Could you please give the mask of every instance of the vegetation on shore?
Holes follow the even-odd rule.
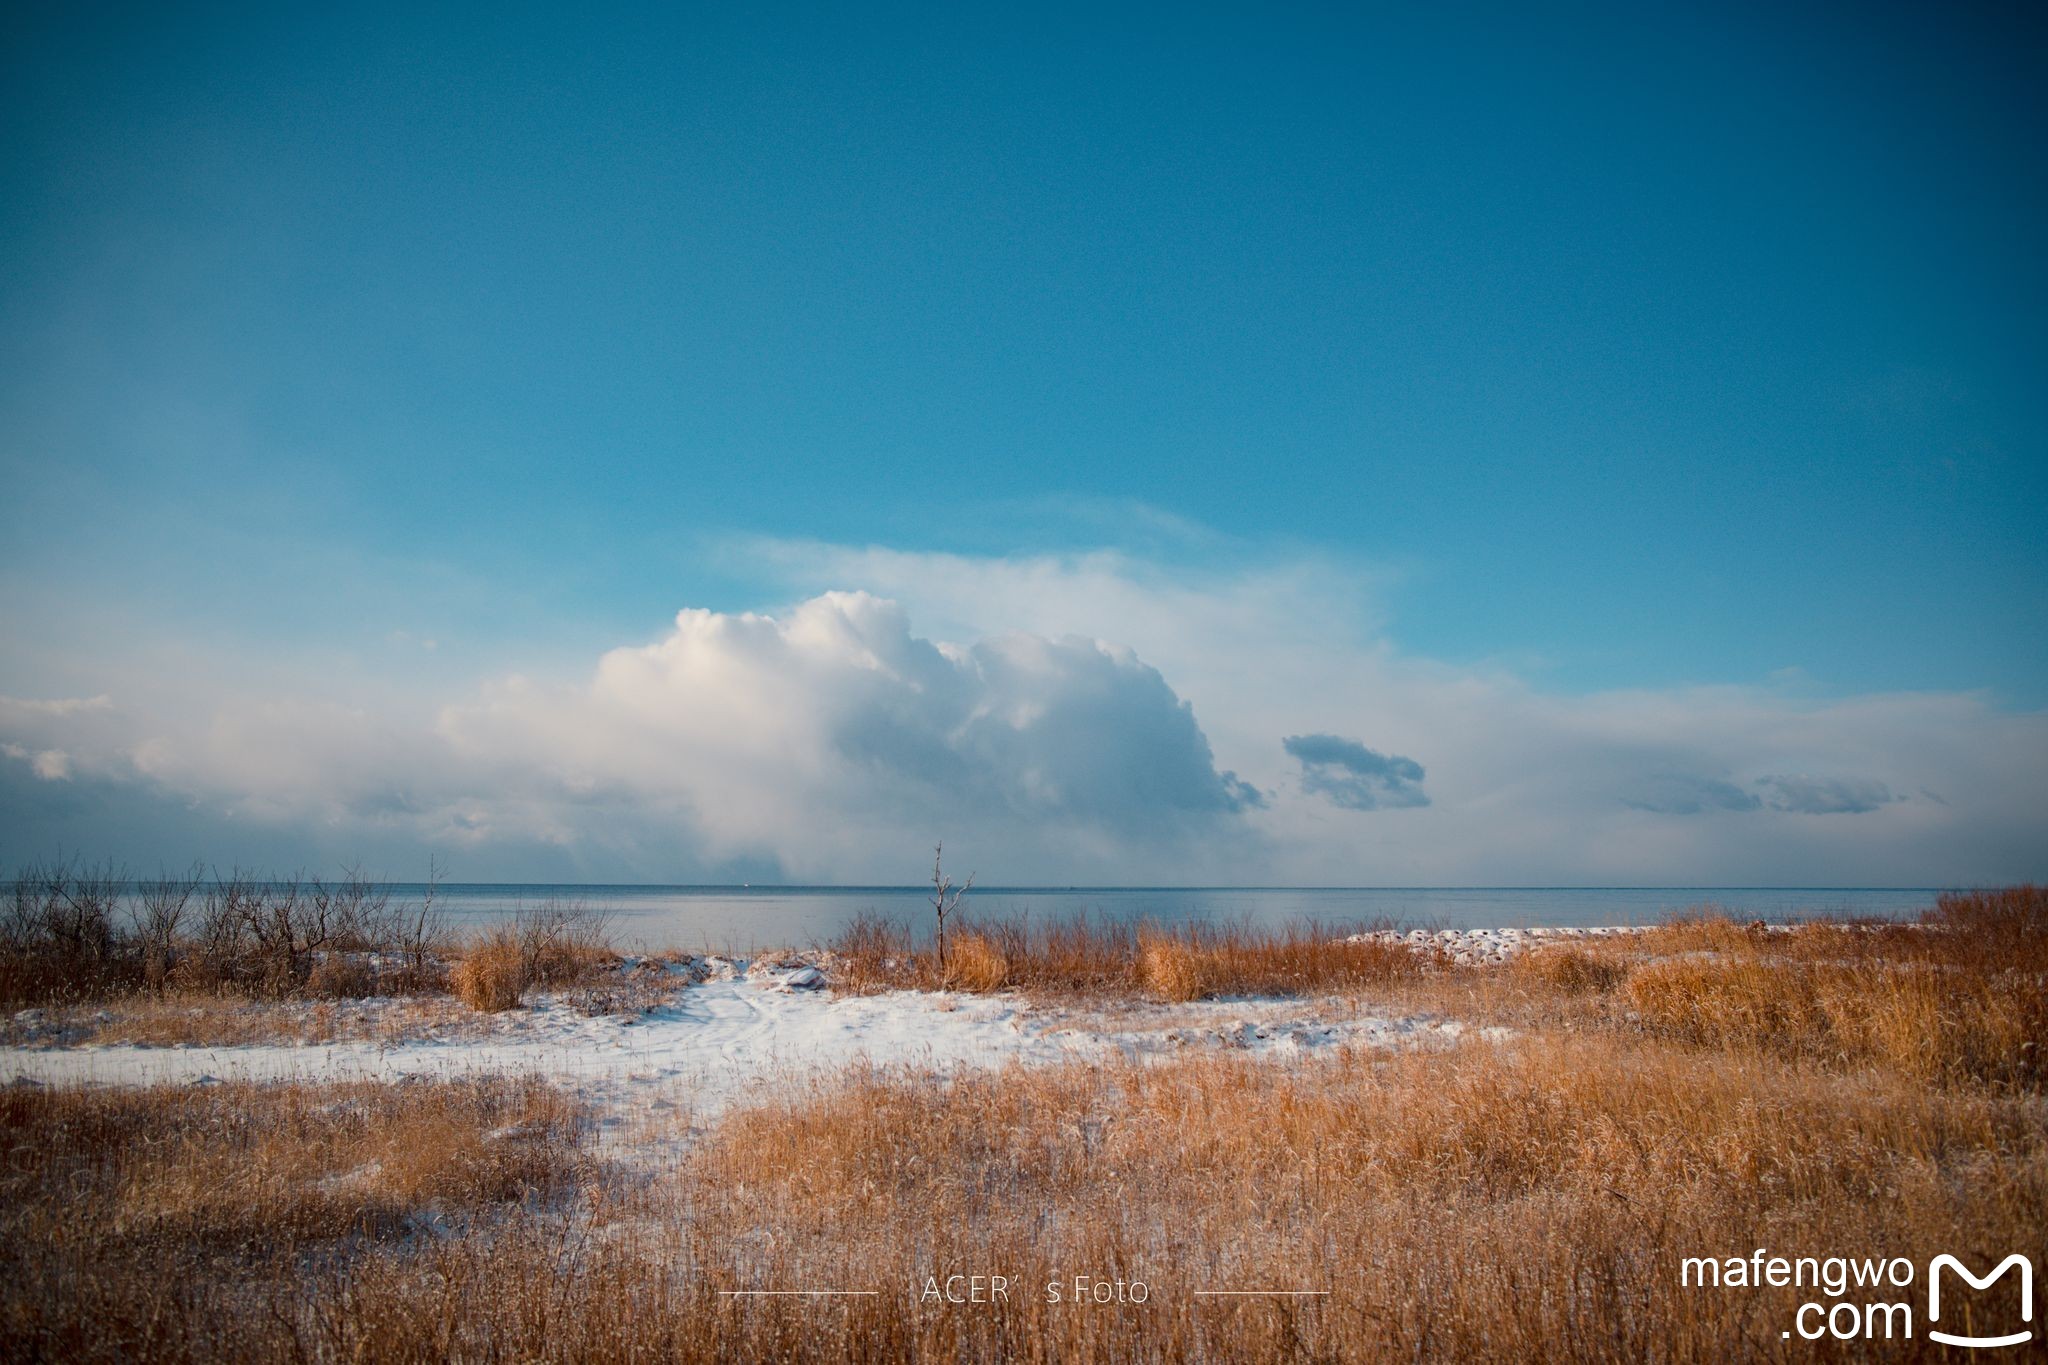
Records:
[[[587,985],[617,963],[605,916],[579,904],[548,901],[519,909],[509,920],[460,933],[437,903],[435,885],[410,902],[352,872],[333,881],[304,877],[264,877],[240,871],[133,879],[113,868],[62,863],[24,868],[0,900],[0,1008],[91,1012],[95,1041],[226,1044],[266,1040],[330,1041],[350,1037],[386,1037],[410,1023],[446,1020],[448,997],[481,1012],[513,1009],[530,990]],[[404,998],[412,1007],[368,1019],[336,1004]]]
[[[1683,1256],[1958,1254],[1980,1267],[2011,1251],[2048,1253],[2048,1117],[2040,1059],[2048,984],[2048,892],[2022,888],[1945,899],[1920,927],[1819,926],[1769,934],[1710,917],[1605,943],[1541,948],[1502,966],[1302,964],[1328,941],[1145,935],[1108,925],[972,930],[953,939],[947,967],[955,988],[1187,992],[1147,958],[1163,942],[1191,958],[1203,992],[1274,979],[1512,1027],[1506,1041],[1279,1065],[1210,1052],[1158,1065],[1084,1065],[962,1073],[947,1082],[886,1070],[783,1091],[686,1140],[662,1163],[614,1161],[567,1099],[529,1081],[123,1090],[12,1088],[0,1093],[0,1340],[11,1358],[120,1359],[1450,1360],[1829,1359],[1854,1347],[1782,1336],[1807,1289],[1706,1290],[1680,1282]],[[926,967],[899,942],[841,945],[873,984],[915,984]],[[922,1299],[926,1277],[1005,1274],[1015,1288],[1004,1302],[952,1305]],[[1047,1303],[1044,1285],[1077,1277],[1148,1285],[1145,1303]],[[766,1287],[875,1289],[858,1298],[747,1297],[725,1291]],[[1256,1299],[1195,1294],[1227,1288],[1305,1288],[1328,1293]],[[973,961],[975,933],[1003,958],[1000,973]],[[1886,1355],[1929,1349],[1924,1332]]]

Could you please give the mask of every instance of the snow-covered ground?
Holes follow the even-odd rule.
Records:
[[[1016,997],[922,992],[832,996],[813,967],[780,971],[724,971],[677,991],[658,1007],[638,1015],[587,1015],[560,998],[543,997],[530,1008],[495,1016],[485,1034],[375,1042],[172,1047],[115,1044],[0,1049],[0,1083],[202,1084],[220,1081],[315,1081],[533,1074],[561,1085],[589,1105],[601,1128],[631,1143],[650,1117],[686,1132],[738,1101],[828,1079],[859,1064],[924,1072],[1089,1058],[1153,1059],[1197,1049],[1227,1049],[1285,1060],[1348,1047],[1444,1046],[1467,1032],[1455,1020],[1375,1014],[1345,1000],[1219,1000],[1177,1005],[1131,1002],[1108,1006],[1035,1007]]]
[[[1574,940],[1614,938],[1642,933],[1644,926],[1624,926],[1449,929],[1374,930],[1352,935],[1351,942],[1394,942],[1417,949],[1436,949],[1446,954],[1455,963],[1464,965],[1502,962],[1523,951],[1549,943],[1568,943]]]

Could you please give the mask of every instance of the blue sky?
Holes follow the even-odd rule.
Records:
[[[1977,708],[1979,743],[2032,756],[2048,691],[2048,508],[2043,24],[2021,7],[1787,6],[1220,10],[700,9],[77,10],[25,11],[0,58],[1,695],[27,707],[108,697],[106,709],[19,711],[5,809],[37,839],[100,852],[204,841],[214,857],[414,856],[448,837],[392,815],[487,798],[394,775],[337,817],[224,760],[223,715],[320,704],[452,744],[457,713],[514,675],[579,686],[606,651],[664,640],[679,609],[777,613],[836,589],[903,603],[913,641],[1080,632],[1157,670],[1224,774],[1278,798],[1229,813],[1265,842],[1212,875],[1372,880],[1418,842],[1389,821],[1447,821],[1441,852],[1400,867],[1421,879],[1602,877],[1604,857],[1460,862],[1521,777],[1465,767],[1426,804],[1345,813],[1330,846],[1391,841],[1371,859],[1306,854],[1317,783],[1280,745],[1307,734],[1430,770],[1431,724],[1339,681],[1380,665],[1539,699],[1553,716],[1744,688],[1818,731],[1887,697]],[[1747,833],[1612,875],[1858,881],[1856,858],[1897,838],[1921,756],[1954,742],[1908,723],[1811,747],[1699,736],[1701,702],[1668,721],[1667,752],[1586,782],[1587,808],[1645,817],[1723,782]],[[546,821],[466,846],[474,874],[835,869],[752,828],[708,836],[696,805],[531,746],[532,718],[478,761],[620,792],[658,845],[678,823],[706,850],[668,861]],[[1947,792],[1898,877],[2032,876],[2038,789],[1997,784],[2006,843]],[[1290,627],[1266,642],[1274,666],[1325,668],[1271,717],[1217,680],[1234,668],[1161,633],[1160,612],[1227,631],[1256,603]],[[1031,846],[1047,819],[981,749],[993,846]],[[1109,843],[1078,864],[1109,881],[1178,863]],[[1837,793],[1763,831],[1790,777]],[[786,809],[836,810],[808,770]],[[1030,760],[1084,791],[1058,745]],[[1233,800],[1205,776],[1174,801]],[[1049,835],[1031,870],[1067,871]],[[1035,564],[1044,593],[1003,596]]]

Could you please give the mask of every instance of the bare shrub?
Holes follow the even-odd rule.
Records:
[[[124,936],[116,914],[127,885],[127,875],[110,864],[93,866],[69,861],[22,867],[0,915],[0,1000],[47,1003],[91,998],[141,985],[141,958]]]
[[[863,994],[906,985],[914,970],[915,955],[908,928],[868,910],[861,910],[832,941],[829,948],[838,961],[834,982],[847,990]]]
[[[526,984],[553,987],[578,985],[597,972],[614,967],[620,959],[610,944],[608,917],[579,903],[552,901],[518,911],[511,926],[518,943]]]
[[[445,982],[440,960],[448,945],[450,931],[445,914],[436,901],[442,874],[438,861],[430,859],[428,878],[422,898],[417,905],[393,907],[387,920],[386,936],[392,948],[404,958],[403,988],[414,991],[438,990]]]
[[[165,874],[137,886],[134,932],[145,985],[160,995],[167,985],[181,947],[181,931],[189,907],[203,876],[197,863],[187,874],[177,877]]]

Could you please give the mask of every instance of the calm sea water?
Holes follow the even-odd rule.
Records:
[[[1655,889],[1459,888],[1386,889],[1100,888],[976,888],[961,905],[961,918],[1060,918],[1083,914],[1119,920],[1243,922],[1266,925],[1317,923],[1332,927],[1377,924],[1459,928],[1650,923],[1710,905],[1739,918],[1778,921],[1825,915],[1906,918],[1930,907],[1938,891],[1926,889],[1659,888]],[[857,913],[873,912],[923,928],[930,918],[929,891],[902,887],[715,887],[551,884],[465,884],[439,887],[440,900],[457,925],[484,924],[549,901],[577,902],[608,914],[615,940],[623,946],[745,949],[752,946],[799,945],[831,939]],[[415,899],[424,888],[397,885],[393,895]]]

